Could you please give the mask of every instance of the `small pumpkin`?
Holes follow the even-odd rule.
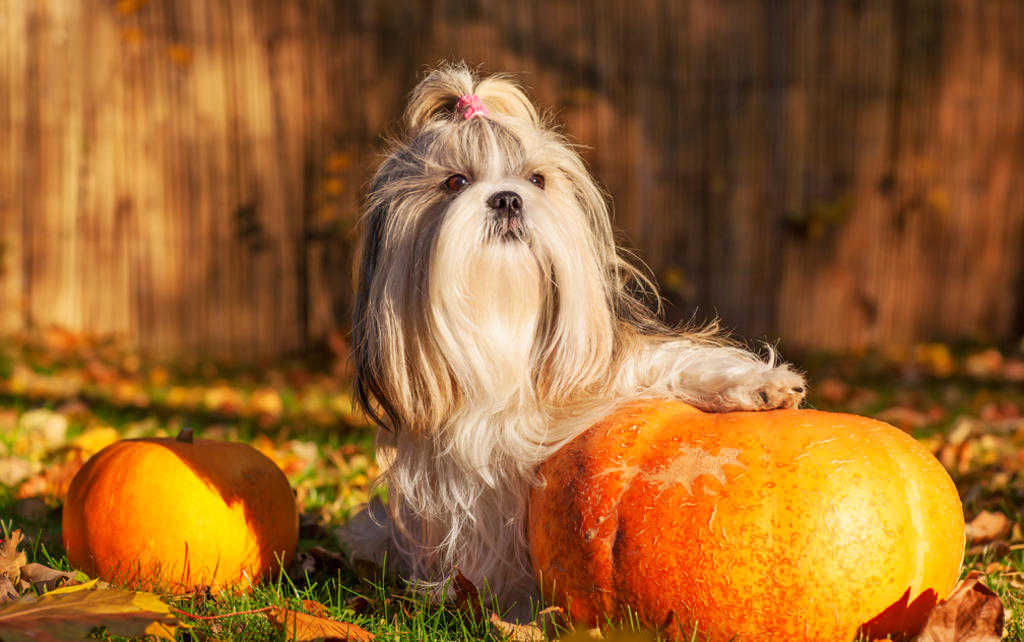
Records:
[[[191,438],[190,431],[177,438],[147,438],[114,442],[89,459],[71,482],[62,515],[63,542],[71,564],[94,576],[135,587],[182,592],[206,585],[217,591],[246,586],[291,563],[298,538],[298,517],[295,499],[286,477],[271,460],[246,444]]]
[[[669,639],[752,640],[852,640],[860,631],[873,637],[918,632],[932,607],[949,594],[958,578],[964,550],[964,521],[958,493],[945,470],[919,442],[888,424],[856,416],[807,410],[707,414],[683,403],[655,401],[629,405],[594,426],[552,456],[539,470],[547,484],[532,492],[528,530],[535,570],[546,598],[565,607],[573,618],[596,623],[629,611],[645,626],[660,629]]]

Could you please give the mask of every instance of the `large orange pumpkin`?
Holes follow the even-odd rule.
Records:
[[[286,477],[270,459],[245,444],[179,437],[127,440],[114,443],[90,458],[72,480],[63,510],[63,541],[71,564],[95,576],[136,587],[186,592],[200,586],[210,586],[216,591],[245,586],[290,563],[297,543],[298,517],[294,496]]]
[[[645,626],[656,628],[672,639],[729,640],[853,640],[863,625],[865,634],[917,633],[934,603],[948,595],[958,578],[964,550],[964,520],[958,494],[946,471],[922,445],[896,428],[867,418],[808,410],[708,414],[676,401],[629,405],[597,424],[550,458],[540,470],[547,483],[532,493],[528,530],[535,568],[546,598],[566,607],[573,618],[593,623],[623,616],[627,609]]]

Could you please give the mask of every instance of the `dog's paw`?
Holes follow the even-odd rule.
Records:
[[[806,394],[806,385],[803,377],[794,371],[787,365],[782,365],[763,372],[727,391],[723,396],[720,410],[766,410],[799,407]]]
[[[391,543],[388,531],[389,516],[386,508],[379,497],[375,497],[365,507],[353,516],[338,530],[338,535],[343,545],[348,551],[352,561],[369,562],[383,568],[385,562],[394,563],[394,556],[389,557]]]
[[[806,384],[803,377],[790,369],[787,364],[773,369],[765,373],[761,386],[756,392],[755,400],[758,404],[756,409],[764,409],[797,408],[806,396]]]

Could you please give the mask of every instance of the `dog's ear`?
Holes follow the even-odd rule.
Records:
[[[475,95],[480,98],[489,115],[510,116],[528,121],[535,126],[542,125],[538,112],[525,93],[513,79],[504,75],[492,75],[479,80],[464,62],[442,65],[432,70],[417,86],[412,93],[404,117],[406,127],[411,131],[415,131],[432,121],[439,119],[450,121],[464,119],[466,115],[457,108],[462,98]]]
[[[363,220],[363,229],[359,252],[356,291],[352,328],[352,348],[355,365],[355,396],[360,407],[378,424],[393,431],[406,430],[423,433],[443,424],[459,401],[456,386],[443,360],[434,358],[427,345],[432,341],[424,331],[426,307],[419,299],[427,289],[394,264],[411,256],[403,248],[397,251],[404,258],[396,260],[394,247],[389,247],[388,210],[385,202],[369,206]]]
[[[373,358],[375,335],[378,331],[373,316],[370,312],[371,278],[377,266],[383,237],[384,212],[382,206],[375,211],[370,211],[363,219],[362,239],[358,249],[356,277],[356,296],[354,307],[352,330],[352,346],[355,365],[355,388],[356,400],[369,417],[379,424],[387,425],[383,415],[391,414],[386,406],[387,402],[380,373]]]

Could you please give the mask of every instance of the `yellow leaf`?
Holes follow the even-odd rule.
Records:
[[[120,435],[117,430],[109,426],[99,426],[97,427],[89,428],[71,441],[71,447],[82,452],[87,457],[98,452],[108,445],[112,444],[120,439]]]
[[[253,391],[250,396],[248,402],[248,409],[253,413],[259,415],[264,415],[274,420],[279,420],[283,412],[283,402],[278,392],[271,388],[262,388]]]
[[[57,642],[86,638],[95,627],[104,626],[111,634],[129,637],[149,635],[173,641],[176,628],[183,625],[170,611],[170,607],[153,594],[108,587],[105,583],[92,580],[83,584],[56,589],[40,596],[27,596],[0,608],[0,628],[4,633],[5,642],[35,641],[40,642]]]

